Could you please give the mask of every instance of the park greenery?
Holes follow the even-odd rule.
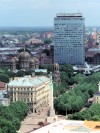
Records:
[[[54,87],[54,97],[58,97],[64,93],[69,90],[69,86],[74,84],[73,73],[73,69],[71,65],[60,65],[59,68],[61,80],[61,84],[58,85],[54,82],[53,81]],[[43,69],[47,69],[48,75],[50,72],[54,72],[54,66],[50,64],[46,65],[41,65],[40,68]]]
[[[21,125],[21,121],[27,116],[28,112],[28,107],[26,103],[22,101],[20,101],[12,103],[8,106],[6,106],[0,105],[0,133],[17,133],[17,132],[19,129]]]
[[[87,120],[100,121],[100,104],[96,103],[95,103],[91,105],[90,108],[87,109],[81,112],[80,112],[73,114],[72,114],[68,116],[70,118],[68,119],[82,120]]]
[[[100,114],[99,116],[100,110],[99,112],[100,105],[98,105],[92,104],[94,105],[89,107],[91,108],[85,112],[86,111],[80,112],[85,105],[86,105],[89,98],[93,97],[93,96],[98,90],[98,85],[100,77],[100,72],[95,73],[91,74],[93,75],[87,76],[83,74],[79,73],[75,75],[73,74],[73,70],[71,65],[60,65],[60,68],[61,84],[57,85],[54,81],[53,85],[54,83],[54,105],[56,113],[64,115],[67,113],[68,114],[72,114],[74,115],[69,115],[69,119],[77,119],[86,120],[84,119],[91,120],[100,120]],[[50,71],[54,72],[53,65],[42,65],[41,68],[44,68],[48,70],[48,73],[49,75]],[[95,112],[94,114],[92,113],[89,114],[89,110],[91,113],[92,111]],[[97,111],[99,113],[96,113],[96,109]],[[80,113],[75,113],[78,112]],[[74,87],[71,87],[72,86]]]
[[[70,92],[62,94],[61,96],[55,99],[54,103],[55,109],[57,113],[65,115],[67,111],[68,114],[70,114],[80,111],[84,106],[87,102],[90,97],[94,97],[93,96],[96,91],[98,91],[98,85],[100,77],[100,72],[96,73],[92,74],[94,75],[87,76],[87,77],[81,74],[79,74],[73,77],[74,82],[76,82],[76,87],[75,87],[72,89],[68,91]]]
[[[69,118],[76,119],[78,119],[77,116],[77,112],[79,112],[86,104],[89,98],[93,97],[93,96],[98,90],[98,85],[100,77],[100,72],[94,73],[92,75],[86,76],[83,74],[77,73],[79,74],[74,75],[73,73],[73,69],[71,65],[60,65],[59,67],[60,71],[61,83],[57,85],[55,82],[53,82],[54,86],[54,105],[55,109],[58,114],[62,114],[65,115],[66,113],[71,114],[76,114],[74,115],[69,116]],[[9,78],[17,77],[21,77],[23,76],[32,74],[32,71],[19,71],[16,73],[9,71],[6,69],[0,69],[0,81],[6,82],[7,83],[9,82]],[[54,71],[54,69],[53,65],[41,65],[40,68],[47,69],[48,74]],[[41,75],[44,73],[39,73],[36,75]],[[94,115],[94,119],[98,118],[98,117]],[[80,118],[81,119],[83,119],[83,117]],[[78,114],[81,115],[81,114],[82,113]],[[86,117],[84,117],[84,118],[88,118]]]

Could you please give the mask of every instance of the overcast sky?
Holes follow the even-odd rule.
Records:
[[[53,26],[54,16],[57,14],[55,13],[68,12],[70,13],[75,12],[82,12],[85,18],[85,22],[86,26],[100,26],[100,0],[0,0],[0,26],[38,26]]]

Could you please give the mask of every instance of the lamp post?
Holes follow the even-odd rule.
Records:
[[[66,105],[66,120],[67,118],[67,103]]]

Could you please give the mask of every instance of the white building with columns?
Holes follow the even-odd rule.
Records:
[[[33,112],[37,113],[43,110],[44,107],[49,107],[51,102],[50,103],[50,98],[51,92],[50,94],[51,89],[50,88],[50,78],[48,78],[44,76],[37,77],[39,76],[34,77],[28,76],[24,76],[26,77],[17,77],[8,84],[7,89],[10,96],[10,102],[21,101],[23,101],[27,103],[31,112]]]

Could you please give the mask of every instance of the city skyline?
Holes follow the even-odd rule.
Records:
[[[5,27],[9,27],[13,26],[18,27],[22,26],[25,27],[25,26],[29,27],[33,26],[32,27],[38,26],[36,27],[43,26],[53,26],[54,21],[53,20],[57,13],[66,13],[81,12],[85,18],[86,26],[100,26],[100,15],[99,13],[100,1],[96,0],[87,0],[89,1],[83,0],[64,0],[60,1],[56,0],[42,0],[44,1],[36,0],[0,0],[0,13],[1,11],[0,18],[0,27],[5,26]]]

